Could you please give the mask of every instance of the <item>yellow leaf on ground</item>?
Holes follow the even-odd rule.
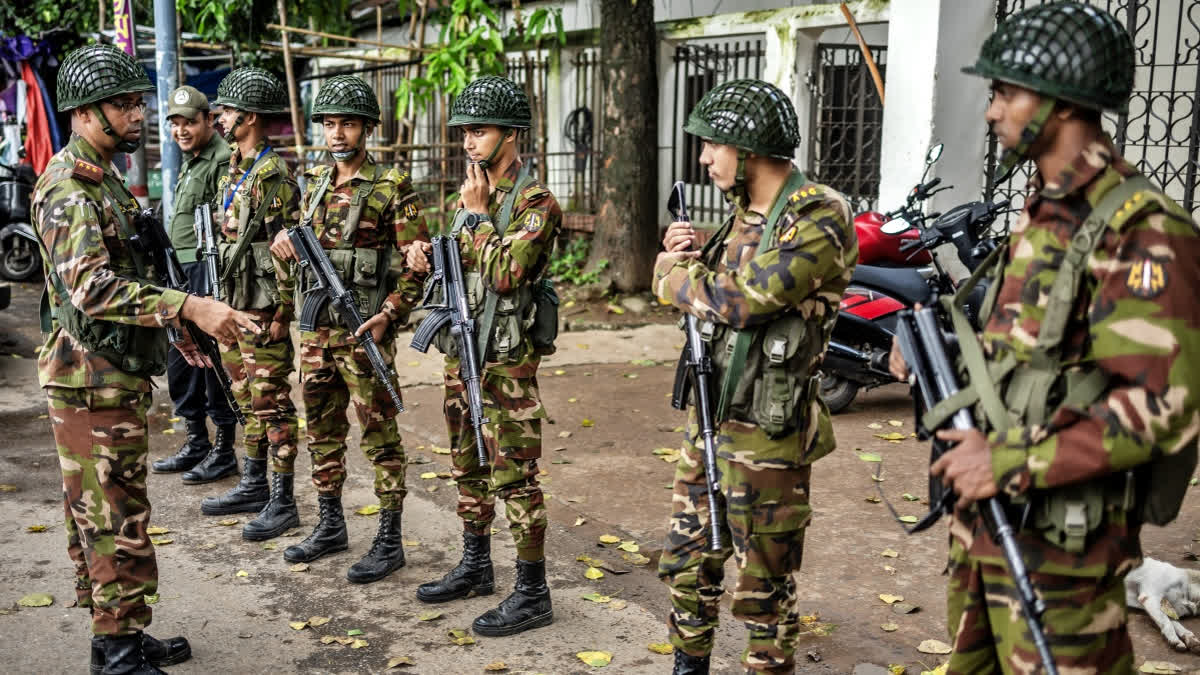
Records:
[[[628,606],[628,602],[620,599],[616,599],[609,603],[608,604],[608,608],[611,610],[618,611],[623,609]]]
[[[555,375],[561,376],[566,374],[566,371],[561,369],[557,369],[552,373]]]
[[[248,577],[249,575],[247,571],[245,570],[238,570],[235,576],[240,577]]]
[[[581,427],[589,428],[594,426],[594,421],[590,419],[586,418],[581,421]]]
[[[588,665],[594,667],[604,667],[610,664],[612,659],[612,654],[604,651],[585,651],[575,654],[579,659]]]
[[[888,424],[893,427],[902,427],[903,425],[903,421],[899,420],[890,420],[889,419]]]
[[[889,574],[895,574],[897,570],[893,567],[889,565],[884,565],[883,568],[884,571]]]
[[[881,625],[881,629],[886,632],[893,632],[898,630],[899,626],[894,623],[887,623]]]
[[[369,646],[369,641],[362,639],[356,639],[350,645],[352,649],[358,649],[363,648]]]
[[[498,661],[487,664],[483,669],[488,672],[502,672],[508,670],[508,666],[502,661]]]
[[[599,542],[603,544],[616,544],[620,542],[620,538],[610,534],[604,534],[599,537]]]
[[[357,509],[355,512],[360,515],[371,515],[375,514],[379,512],[380,508],[379,504],[370,504]]]
[[[175,429],[171,428],[166,428],[168,429],[163,429],[161,433],[165,434],[166,435],[173,435],[176,433]]]
[[[326,624],[331,621],[331,617],[313,616],[308,619],[309,625],[313,627],[318,627]]]
[[[603,577],[604,573],[598,568],[589,566],[585,572],[585,578],[592,580],[597,580]]]
[[[918,522],[918,518],[916,516],[908,515],[898,517],[899,521],[904,523],[913,524]]]
[[[263,550],[273,551],[277,549],[277,542],[267,542],[262,544]]]
[[[302,630],[309,625],[307,621],[291,621],[288,625],[294,630]]]
[[[18,489],[16,485],[10,484],[0,484],[0,492],[14,492]]]
[[[47,526],[40,524],[34,524],[26,527],[26,531],[29,533],[41,533],[47,531]]]
[[[435,610],[424,612],[417,616],[419,621],[432,621],[440,618],[444,615],[441,611]]]
[[[644,565],[650,562],[651,559],[639,553],[622,553],[621,556],[623,560],[635,565]]]
[[[892,604],[904,600],[903,596],[898,595],[886,594],[879,594],[879,599],[888,604]]]
[[[948,662],[940,665],[931,671],[922,671],[920,675],[946,675],[948,668]]]
[[[668,643],[651,643],[647,645],[649,651],[659,654],[665,655],[673,653],[674,647]]]
[[[167,534],[171,531],[168,528],[155,526],[153,527],[148,527],[146,531],[148,535],[160,535]]]
[[[904,434],[896,432],[890,432],[883,434],[873,434],[878,438],[891,441],[897,441],[905,439],[906,437]]]
[[[152,538],[151,541],[153,545],[159,546],[168,545],[173,543],[173,539],[169,538]]]
[[[438,477],[437,472],[425,472],[420,474],[420,478],[425,480],[434,479]]]
[[[919,652],[929,654],[949,654],[952,650],[951,646],[939,640],[929,639],[920,643],[917,648]]]
[[[600,604],[608,603],[612,600],[611,596],[599,594],[600,593],[592,593],[584,594],[581,598]]]
[[[50,606],[54,600],[53,596],[47,593],[31,593],[22,597],[18,602],[19,606],[30,607],[39,607]]]
[[[886,549],[880,554],[884,557],[892,558],[896,558],[900,555],[897,551],[890,549]]]
[[[639,552],[639,546],[632,541],[623,541],[617,548],[621,550],[626,551],[631,553],[635,553]]]
[[[1162,661],[1147,661],[1139,668],[1139,672],[1144,673],[1149,673],[1159,675],[1172,675],[1181,672],[1181,667],[1173,663]]]
[[[415,661],[409,656],[399,656],[390,658],[385,669],[391,669],[408,665],[415,665]]]
[[[335,638],[335,641],[342,645],[349,645],[354,642],[355,638],[346,636],[339,636]]]
[[[411,367],[415,367],[420,365],[420,361],[410,361],[406,363],[408,364],[407,365]]]
[[[907,675],[907,667],[902,664],[889,664],[888,669],[889,675]]]
[[[572,433],[573,432],[567,431],[560,431],[558,435],[558,438],[563,438],[563,439],[571,437]]]
[[[447,455],[452,454],[450,449],[437,446],[431,446],[431,450],[434,454]]]
[[[310,565],[307,563],[298,563],[293,565],[289,569],[293,572],[302,572],[310,570]]]
[[[573,527],[574,526],[580,526],[586,523],[586,519],[584,517],[580,516],[575,520]]]
[[[217,522],[218,525],[223,526],[231,526],[235,525],[239,523],[239,519],[235,518],[227,518],[229,519],[224,519]]]
[[[884,428],[883,425],[877,422],[873,422],[866,425],[868,429],[877,430],[881,430]]]
[[[320,642],[323,644],[331,644],[337,641],[337,637],[330,635],[325,635],[320,638]]]

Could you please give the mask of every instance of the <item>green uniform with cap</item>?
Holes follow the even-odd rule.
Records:
[[[227,171],[230,155],[229,144],[214,132],[205,146],[184,160],[175,189],[174,211],[168,224],[168,233],[181,264],[197,262],[198,242],[194,226],[194,209],[202,203],[215,203],[220,180]],[[186,85],[178,88],[172,93],[168,102],[167,118],[178,115],[193,121],[200,114],[209,114],[210,108],[207,97],[196,88]]]

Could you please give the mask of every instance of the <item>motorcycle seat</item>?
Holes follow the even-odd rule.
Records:
[[[914,268],[889,268],[866,265],[857,265],[854,269],[851,283],[861,284],[894,296],[911,306],[917,303],[928,303],[933,294],[932,289],[920,272]]]

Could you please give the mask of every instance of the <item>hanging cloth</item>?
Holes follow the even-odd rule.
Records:
[[[37,80],[29,64],[24,62],[21,69],[22,77],[27,87],[26,106],[26,160],[31,164],[38,175],[43,173],[54,153],[48,122],[48,116]]]

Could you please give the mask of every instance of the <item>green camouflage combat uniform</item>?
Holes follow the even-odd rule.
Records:
[[[247,457],[264,460],[264,449],[269,447],[274,472],[292,474],[297,451],[297,413],[290,397],[291,385],[288,379],[294,369],[294,348],[289,334],[274,342],[268,334],[272,322],[291,323],[294,313],[294,279],[289,276],[289,264],[275,257],[268,248],[274,233],[297,224],[300,216],[299,190],[284,160],[262,141],[253,150],[253,155],[244,157],[236,146],[232,151],[229,174],[222,179],[220,192],[221,206],[246,172],[251,172],[236,190],[220,221],[219,246],[224,299],[234,308],[246,311],[264,328],[259,336],[242,333],[236,345],[221,343],[222,360],[231,376],[235,398],[246,416],[245,439]],[[243,233],[259,216],[262,210],[260,226],[238,253]],[[263,203],[269,192],[275,193],[268,203]]]
[[[397,410],[385,386],[378,380],[364,351],[330,308],[322,314],[317,330],[301,332],[300,365],[314,484],[322,495],[340,496],[345,477],[346,436],[350,430],[345,408],[352,403],[362,428],[362,450],[375,466],[375,491],[384,510],[400,510],[405,494],[405,454],[395,419]],[[359,308],[365,320],[382,310],[393,322],[378,346],[387,363],[395,361],[395,326],[403,322],[421,294],[421,284],[406,267],[400,275],[387,275],[387,269],[403,263],[403,250],[414,241],[428,241],[428,230],[408,174],[378,166],[368,154],[357,174],[337,188],[330,183],[313,215],[312,228],[337,269],[353,268],[354,272],[342,281],[363,291],[364,301]],[[316,189],[336,170],[331,166],[320,166],[306,172],[305,210],[309,209]],[[356,228],[348,228],[351,210],[360,212]],[[381,292],[367,294],[377,284]]]
[[[789,345],[786,365],[795,369],[797,410],[788,428],[767,431],[749,420],[750,392],[742,390],[732,401],[733,418],[720,422],[716,443],[724,538],[733,545],[716,554],[708,550],[708,512],[700,432],[693,408],[676,474],[669,536],[659,564],[659,575],[671,588],[673,610],[668,623],[675,648],[698,657],[710,654],[714,640],[726,560],[733,554],[738,570],[731,611],[750,631],[749,646],[742,658],[748,670],[791,673],[799,623],[796,586],[791,574],[800,568],[804,533],[810,519],[809,486],[811,463],[831,451],[835,444],[828,412],[811,379],[828,342],[839,303],[857,258],[857,243],[847,202],[831,188],[803,181],[800,188],[777,198],[788,200],[776,224],[774,242],[760,254],[756,253],[767,222],[764,215],[740,208],[717,236],[725,238],[713,251],[720,257],[659,265],[655,271],[655,291],[660,299],[715,325],[714,346],[727,331],[796,324],[803,326],[800,343]],[[713,382],[720,382],[724,375],[718,347]],[[753,349],[765,344],[756,339]]]
[[[537,479],[541,445],[541,424],[547,415],[541,403],[536,376],[541,357],[528,339],[519,340],[514,350],[500,355],[494,337],[489,340],[481,381],[485,417],[491,421],[483,428],[491,468],[479,466],[464,384],[459,375],[459,359],[447,356],[445,364],[445,410],[455,478],[459,492],[457,511],[467,531],[480,536],[489,536],[497,496],[505,499],[507,519],[521,560],[542,560],[546,522],[542,490]],[[485,286],[501,296],[511,295],[535,282],[544,269],[562,218],[560,207],[547,187],[533,179],[515,199],[507,235],[500,236],[494,228],[503,202],[513,189],[522,166],[515,160],[496,183],[487,208],[492,220],[482,222],[474,231],[463,227],[458,236],[464,277],[475,272],[482,275]]]
[[[68,145],[56,154],[37,183],[32,202],[34,224],[49,256],[45,263],[48,275],[55,270],[65,287],[71,306],[94,320],[142,328],[126,329],[124,345],[112,345],[119,354],[127,349],[128,357],[118,364],[83,347],[59,322],[60,300],[55,292],[46,293],[55,320],[39,353],[39,379],[46,392],[62,470],[68,551],[75,565],[78,604],[92,609],[93,632],[98,635],[128,634],[144,629],[151,621],[151,610],[143,599],[157,590],[157,569],[154,549],[146,532],[151,512],[146,487],[148,441],[146,417],[151,400],[149,375],[162,373],[166,362],[166,335],[159,328],[177,324],[186,294],[149,285],[138,269],[144,264],[128,243],[132,217],[139,207],[113,165],[103,166],[99,153],[83,138],[74,135]]]

